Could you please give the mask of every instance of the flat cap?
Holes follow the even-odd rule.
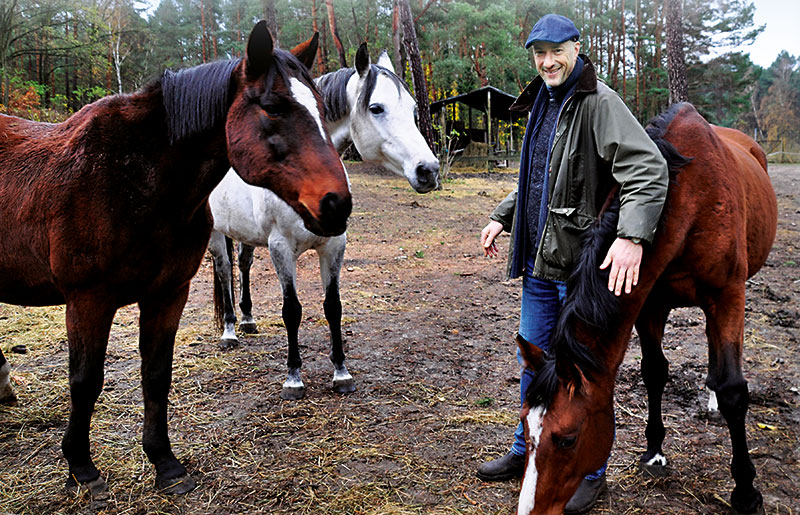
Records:
[[[561,43],[568,40],[576,40],[580,37],[580,33],[572,21],[564,16],[555,14],[547,14],[540,19],[533,27],[525,44],[525,48],[529,48],[535,41],[545,41],[555,43]]]

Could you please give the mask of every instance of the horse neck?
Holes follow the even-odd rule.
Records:
[[[654,280],[640,279],[639,284],[633,288],[632,292],[619,299],[619,308],[618,321],[609,330],[601,331],[596,328],[590,328],[580,322],[576,322],[575,334],[580,341],[589,348],[600,361],[600,372],[596,374],[596,382],[614,382],[620,366],[623,361],[629,345],[634,323],[654,284]]]
[[[326,120],[325,124],[327,130],[330,135],[333,144],[339,154],[341,155],[353,141],[350,126],[350,114],[333,121]]]
[[[151,171],[147,180],[152,182],[162,198],[171,198],[175,206],[193,211],[204,204],[212,190],[222,179],[229,166],[226,143],[224,118],[214,126],[173,143],[169,143],[168,129],[160,89],[150,92],[133,96],[132,101],[144,110],[149,110],[152,115],[142,119],[139,125],[131,130],[150,134],[149,138],[139,150],[144,156],[144,160],[151,163]]]

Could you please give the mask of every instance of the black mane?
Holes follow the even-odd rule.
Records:
[[[667,163],[671,180],[675,178],[681,168],[689,164],[693,158],[681,155],[678,151],[665,137],[669,125],[677,114],[684,108],[688,107],[694,110],[694,107],[688,103],[674,103],[665,112],[649,120],[645,128],[646,132],[654,142],[665,159]]]
[[[170,143],[172,143],[212,128],[225,117],[232,100],[230,96],[233,88],[232,72],[242,59],[232,59],[213,62],[174,72],[166,69],[160,80],[164,106],[166,110]],[[275,48],[273,55],[273,60],[265,78],[265,90],[271,90],[278,73],[288,86],[290,76],[301,77],[309,87],[316,91],[316,87],[307,69],[294,55],[289,52]]]
[[[603,369],[602,362],[595,353],[578,340],[574,333],[578,322],[588,329],[599,334],[610,332],[619,320],[619,309],[618,298],[607,288],[610,269],[600,270],[598,266],[615,239],[619,210],[619,196],[617,191],[610,203],[592,227],[585,235],[579,260],[567,283],[567,294],[550,341],[550,351],[543,366],[537,372],[525,395],[529,406],[549,405],[558,386],[559,371],[571,363],[588,379]],[[681,155],[673,145],[665,139],[668,126],[677,114],[687,104],[674,104],[665,112],[649,121],[646,130],[667,162],[671,181],[674,181],[680,169],[690,163],[692,159]]]
[[[317,78],[317,85],[321,92],[324,100],[326,111],[325,115],[326,121],[336,121],[348,115],[350,110],[347,98],[347,84],[352,75],[356,73],[355,68],[344,68]],[[402,79],[389,69],[372,63],[366,78],[366,84],[358,100],[358,106],[365,112],[369,106],[369,100],[374,90],[379,74],[382,74],[392,79],[398,89],[398,94],[402,91],[401,87],[408,91],[408,87]]]
[[[164,105],[167,115],[168,132],[170,144],[213,127],[225,116],[231,100],[230,95],[233,70],[241,60],[226,60],[204,64],[175,72],[167,69],[160,80]]]

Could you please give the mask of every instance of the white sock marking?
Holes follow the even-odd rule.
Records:
[[[715,392],[709,389],[709,393],[708,406],[707,408],[709,412],[714,412],[718,411],[718,403],[717,398]]]
[[[534,508],[536,488],[538,477],[538,473],[535,463],[536,453],[539,443],[540,436],[543,428],[543,418],[546,413],[546,409],[540,406],[528,412],[527,421],[529,430],[529,434],[532,441],[532,449],[528,460],[523,482],[520,493],[517,513],[520,515],[529,515]]]
[[[664,456],[660,454],[656,454],[650,460],[645,463],[649,466],[651,466],[658,465],[663,467],[667,465],[667,461],[665,457]]]
[[[296,100],[306,108],[312,116],[316,122],[323,140],[327,139],[325,131],[322,124],[316,99],[311,89],[296,78],[292,77],[290,80],[290,85],[292,93]]]

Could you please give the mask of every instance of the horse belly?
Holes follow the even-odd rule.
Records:
[[[39,278],[47,276],[33,277],[28,271],[12,270],[3,267],[3,273],[0,279],[0,303],[4,303],[25,306],[47,306],[64,304],[65,300],[63,295],[52,282],[43,281]]]
[[[256,203],[254,199],[262,194],[263,189],[246,184],[231,168],[221,183],[214,189],[209,198],[209,202],[214,220],[214,229],[235,240],[254,246],[266,246],[270,227],[264,227],[264,220],[256,216]]]

